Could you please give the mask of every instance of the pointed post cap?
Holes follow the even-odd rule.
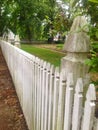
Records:
[[[17,42],[21,42],[20,41],[19,35],[16,35],[15,37],[15,41]]]
[[[90,48],[89,45],[90,47],[90,38],[87,33],[88,33],[89,30],[88,25],[88,24],[85,17],[83,16],[77,16],[74,20],[70,31],[66,40],[64,46],[63,50],[69,52],[89,52]]]

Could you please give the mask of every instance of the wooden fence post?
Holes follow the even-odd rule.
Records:
[[[84,80],[87,76],[85,75],[88,73],[88,69],[89,69],[88,67],[85,63],[90,47],[89,48],[90,43],[90,39],[88,35],[87,34],[88,31],[86,18],[83,16],[80,16],[76,17],[73,23],[69,34],[66,40],[64,45],[64,49],[63,50],[68,53],[67,54],[63,59],[62,57],[61,64],[61,68],[64,73],[63,73],[66,80],[68,73],[73,73],[74,77],[73,76],[74,82],[75,84],[77,80],[78,77],[79,79],[81,76]],[[88,83],[90,81],[87,81],[87,85]]]

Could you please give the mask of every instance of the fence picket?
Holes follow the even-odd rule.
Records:
[[[38,124],[39,126],[39,122],[37,121],[39,121],[38,117],[39,119],[39,110],[38,112],[39,108],[39,64],[40,60],[37,56],[36,63],[36,129],[38,130],[39,128]]]
[[[43,75],[42,88],[42,106],[41,111],[42,109],[41,116],[41,130],[44,130],[44,117],[45,103],[45,92],[46,78],[46,62],[44,62],[43,67]]]
[[[59,90],[59,82],[60,78],[59,75],[60,77],[59,72],[59,68],[56,68],[55,72],[54,85],[54,92],[53,97],[54,95],[53,100],[53,118],[52,116],[53,119],[52,124],[53,122],[52,126],[52,130],[56,130],[57,124],[57,118],[58,108],[58,104]]]
[[[64,122],[64,114],[65,100],[65,94],[66,86],[66,82],[63,77],[63,75],[64,74],[60,73],[60,82],[59,91],[59,95],[58,108],[58,112],[57,125],[57,130],[63,130]]]
[[[90,84],[90,85],[87,92],[86,96],[86,100],[85,104],[84,113],[82,126],[82,130],[92,130],[93,125],[94,121],[95,107],[95,102],[93,102],[97,99],[96,98],[95,88],[93,84]]]
[[[38,57],[37,62],[37,88],[36,86],[37,94],[37,120],[36,125],[37,123],[37,128],[35,129],[39,130],[39,102],[40,98],[39,100],[40,88],[40,83],[39,85],[40,81],[40,76],[39,78],[40,74],[40,59]]]
[[[64,122],[64,130],[70,130],[71,129],[71,125],[72,121],[71,123],[72,119],[72,112],[73,98],[73,90],[74,92],[73,87],[73,77],[72,73],[70,73],[67,78],[67,82],[66,93],[65,108]]]
[[[80,130],[80,123],[82,115],[82,108],[83,110],[82,106],[83,94],[82,96],[83,89],[83,85],[82,80],[80,77],[77,81],[77,83],[75,89],[74,101],[73,110],[72,124],[72,130]]]
[[[35,61],[35,120],[34,118],[35,122],[35,125],[34,123],[35,129],[36,130],[37,128],[37,73],[38,69],[37,62],[38,58],[36,56]]]
[[[54,72],[55,70],[53,64],[50,69],[50,78],[49,91],[49,107],[48,120],[48,130],[52,130],[52,121],[53,107],[53,98],[54,84]]]
[[[47,66],[46,79],[46,84],[45,88],[46,86],[45,91],[45,119],[44,126],[44,130],[47,130],[48,128],[48,113],[49,99],[49,87],[50,73],[50,63],[48,63]]]
[[[33,126],[33,130],[35,130],[35,125],[34,127],[35,123],[34,125],[35,114],[34,116],[35,112],[34,114],[35,109],[34,108],[35,104],[35,100],[34,97],[35,99],[34,90],[35,92],[34,86],[35,88],[34,83],[35,83],[34,80],[34,66],[35,62],[34,64],[35,58],[36,57],[33,57],[32,62],[32,70],[31,68],[32,74],[32,108],[33,112],[32,110],[33,117],[32,121],[33,120],[32,122]]]
[[[19,81],[19,86],[22,86],[24,87],[20,89],[19,90],[20,95],[23,95],[23,100],[21,104],[24,104],[22,105],[23,107],[23,111],[27,121],[28,126],[31,130],[33,127],[33,122],[32,124],[33,116],[32,118],[33,114],[32,112],[33,110],[32,105],[33,107],[33,102],[29,102],[27,101],[32,99],[32,89],[33,91],[32,86],[32,73],[31,69],[32,67],[32,63],[29,59],[25,58],[24,63],[24,68],[23,69],[25,70],[23,74],[24,75],[23,78],[23,82],[24,80],[23,84],[23,86],[21,82],[21,85]]]
[[[36,89],[35,85],[36,85],[35,80],[35,76],[36,70],[35,69],[36,63],[35,65],[36,56],[33,62],[33,76],[34,74],[33,79],[33,92],[34,104],[33,108],[34,110],[34,130],[36,130],[36,119],[35,121],[36,117],[36,113],[35,115],[36,111],[36,96],[35,89]]]
[[[43,74],[43,60],[40,61],[40,65],[39,68],[40,66],[39,71],[39,122],[38,120],[39,125],[38,123],[39,128],[37,129],[41,130],[41,111],[42,105],[41,107],[42,103],[42,88]]]

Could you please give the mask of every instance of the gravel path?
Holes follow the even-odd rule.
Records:
[[[28,130],[23,114],[21,110],[19,102],[17,96],[12,80],[8,69],[6,63],[2,54],[1,49],[0,50],[0,130]]]

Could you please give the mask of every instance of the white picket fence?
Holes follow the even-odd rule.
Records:
[[[17,93],[26,120],[29,130],[98,130],[98,119],[95,118],[95,106],[96,94],[94,85],[92,84],[89,85],[86,95],[86,100],[84,104],[83,93],[84,88],[83,86],[83,82],[81,78],[80,77],[77,81],[76,86],[73,85],[73,77],[72,73],[68,74],[67,80],[65,81],[63,77],[62,72],[58,69],[60,68],[54,68],[54,66],[38,58],[23,51],[4,41],[1,41],[0,43],[2,50],[4,56],[8,65]]]

